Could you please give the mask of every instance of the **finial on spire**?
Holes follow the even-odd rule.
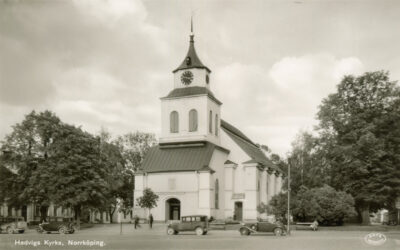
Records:
[[[193,14],[192,12],[191,19],[191,29],[190,38],[190,42],[194,42],[194,38],[193,25]]]

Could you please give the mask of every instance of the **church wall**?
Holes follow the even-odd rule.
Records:
[[[177,198],[181,203],[181,216],[193,214],[197,211],[199,202],[198,197],[198,188],[199,178],[197,173],[193,171],[189,172],[182,172],[160,173],[151,173],[141,176],[142,175],[135,176],[135,199],[141,196],[144,188],[149,187],[159,196],[157,207],[152,209],[151,212],[155,220],[160,221],[166,221],[166,201],[171,198]],[[136,214],[142,218],[148,218],[148,212],[138,207],[135,200],[135,205],[134,214]]]
[[[162,124],[161,132],[160,143],[169,142],[180,141],[182,142],[194,140],[206,140],[208,133],[208,120],[207,101],[208,97],[204,95],[205,96],[200,96],[180,98],[174,99],[162,100],[162,110],[161,114],[162,118],[161,124]],[[192,109],[196,109],[198,114],[198,127],[197,131],[189,132],[189,111]],[[170,133],[170,113],[173,111],[177,111],[179,115],[179,133]]]
[[[238,201],[243,202],[243,219],[257,219],[257,213],[256,208],[258,200],[257,179],[257,168],[253,166],[244,167],[242,163],[251,159],[229,136],[223,129],[220,130],[221,138],[221,146],[230,150],[230,153],[228,157],[229,160],[237,164],[237,166],[232,169],[232,193],[231,197],[225,197],[225,216],[229,217],[233,216],[234,212],[234,203]]]
[[[220,145],[221,139],[220,141],[221,133],[220,125],[221,121],[221,112],[220,105],[219,105],[210,99],[208,97],[207,104],[207,126],[208,140],[214,143],[215,144]],[[210,120],[209,113],[211,110],[212,112],[212,131],[210,134],[209,128],[209,124]],[[217,136],[215,132],[216,113],[218,116],[218,131]]]
[[[227,159],[228,155],[229,154],[218,149],[214,151],[214,152],[210,162],[210,166],[215,172],[216,173],[212,174],[213,180],[212,184],[214,188],[214,191],[212,196],[212,200],[211,207],[213,208],[212,215],[214,218],[219,219],[223,219],[225,216],[225,194],[224,190],[225,184],[225,173],[224,164]],[[218,208],[215,207],[215,184],[217,179],[218,179],[219,191],[218,204]]]

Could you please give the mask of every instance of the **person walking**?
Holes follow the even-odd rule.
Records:
[[[149,222],[150,230],[152,227],[153,221],[153,217],[151,213],[149,216]]]
[[[139,222],[139,218],[136,214],[134,217],[134,227],[136,230],[139,226],[140,228]]]

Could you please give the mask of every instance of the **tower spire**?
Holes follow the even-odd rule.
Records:
[[[194,42],[194,38],[193,25],[193,13],[191,16],[191,29],[190,38],[190,42]]]

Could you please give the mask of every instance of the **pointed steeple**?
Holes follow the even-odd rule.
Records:
[[[194,40],[193,23],[193,19],[191,16],[191,29],[190,38],[189,49],[185,58],[179,67],[174,70],[173,73],[177,72],[179,70],[194,68],[201,68],[206,69],[210,74],[211,70],[202,63],[196,53],[194,45]]]

